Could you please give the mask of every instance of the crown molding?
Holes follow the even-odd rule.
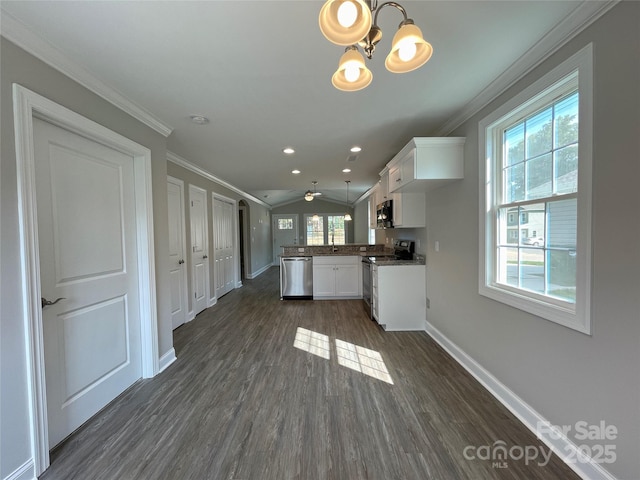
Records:
[[[569,41],[606,13],[621,0],[609,0],[602,2],[590,0],[583,0],[584,1],[566,17],[555,26],[540,40],[528,50],[523,55],[464,107],[461,111],[442,126],[434,135],[439,136],[446,136],[482,109],[539,65]]]
[[[261,205],[271,210],[272,206],[269,204],[223,180],[217,177],[200,167],[195,165],[182,157],[172,152],[167,151],[167,160],[190,171],[199,175],[230,190],[231,190],[245,198]]]
[[[173,129],[148,111],[104,83],[93,74],[76,62],[72,60],[58,49],[34,33],[27,27],[0,7],[1,19],[1,25],[0,34],[7,39],[51,67],[57,70],[134,118],[166,137],[170,135]]]

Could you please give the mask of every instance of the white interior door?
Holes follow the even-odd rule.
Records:
[[[233,290],[235,281],[235,240],[234,229],[236,216],[235,215],[235,204],[230,201],[226,201],[217,197],[213,197],[214,213],[213,217],[214,225],[214,254],[215,260],[214,269],[216,297],[219,298],[223,295]]]
[[[192,275],[193,305],[194,315],[196,315],[208,307],[209,286],[208,233],[207,202],[207,195],[205,190],[195,186],[189,185],[190,208],[191,230],[191,241]]]
[[[141,322],[139,312],[134,176],[134,158],[38,119],[34,119],[34,143],[41,291],[43,296],[50,301],[62,298],[57,304],[42,308],[49,446],[53,447],[138,379],[141,375]]]
[[[279,256],[282,252],[281,245],[298,245],[298,214],[276,214],[272,216],[273,220],[272,230],[273,234],[273,262],[279,264]]]
[[[168,177],[168,212],[169,234],[169,274],[171,293],[171,313],[173,330],[186,322],[187,300],[187,274],[185,261],[186,257],[186,242],[184,196],[184,185],[181,180]]]

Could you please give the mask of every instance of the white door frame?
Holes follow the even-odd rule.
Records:
[[[237,200],[212,192],[212,215],[214,210],[214,205],[213,201],[216,199],[232,204],[233,212],[232,219],[233,217],[233,251],[235,261],[234,262],[234,289],[242,287],[242,282],[239,278],[240,267],[238,237],[238,204]]]
[[[22,300],[26,338],[29,406],[31,439],[36,475],[40,475],[50,465],[48,434],[45,369],[42,318],[39,255],[35,182],[35,167],[33,121],[35,116],[55,125],[133,157],[136,212],[137,259],[139,274],[139,286],[141,329],[142,377],[151,378],[159,371],[157,314],[155,273],[151,165],[151,154],[150,150],[88,119],[17,84],[13,84],[14,116],[19,217]]]

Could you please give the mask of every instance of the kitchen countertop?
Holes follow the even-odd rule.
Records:
[[[373,256],[365,252],[355,253],[345,253],[335,252],[337,253],[315,254],[317,255],[306,254],[280,255],[281,258],[318,257],[343,256],[353,256],[368,257],[372,263],[381,266],[419,265],[426,265],[424,256],[418,255],[416,259],[401,260],[388,256]]]

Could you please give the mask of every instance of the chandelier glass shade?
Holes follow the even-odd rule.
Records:
[[[344,91],[355,91],[360,90],[366,87],[371,83],[373,75],[371,71],[365,65],[363,56],[358,52],[357,47],[353,46],[347,48],[340,60],[338,69],[332,77],[332,83],[335,88]]]
[[[431,44],[425,41],[421,31],[408,16],[403,6],[394,1],[388,1],[378,5],[377,0],[327,0],[321,9],[319,17],[320,29],[325,37],[334,44],[347,46],[346,52],[341,57],[338,69],[331,78],[335,88],[345,91],[355,91],[363,89],[371,83],[373,75],[364,62],[364,58],[358,50],[358,45],[362,48],[367,58],[371,59],[377,44],[382,38],[382,31],[377,24],[377,16],[383,8],[389,6],[394,7],[402,13],[404,18],[393,38],[391,50],[385,61],[386,68],[393,73],[406,73],[417,69],[423,65],[431,58],[433,51]]]
[[[323,6],[320,12],[319,19],[319,23],[320,29],[324,36],[332,43],[345,46],[354,44],[361,40],[367,33],[371,27],[372,21],[372,13],[370,7],[362,0],[329,0]]]

